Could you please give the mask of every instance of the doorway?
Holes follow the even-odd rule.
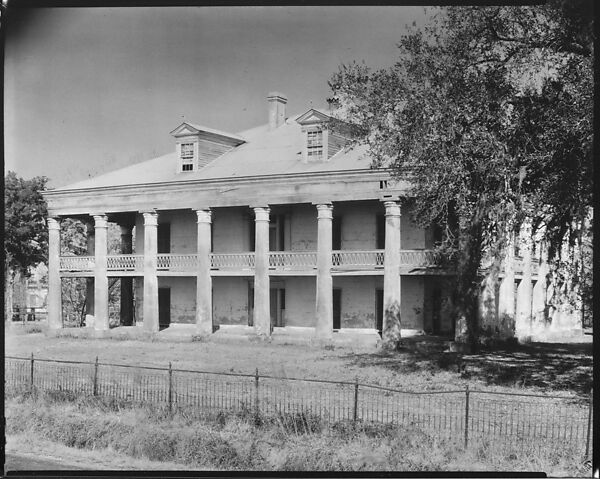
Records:
[[[169,327],[170,321],[171,289],[167,287],[160,288],[159,286],[158,293],[158,298],[159,320],[159,330],[161,330]]]
[[[432,297],[432,335],[439,335],[441,331],[441,291],[439,287],[433,288]]]
[[[383,297],[384,299],[383,289],[378,289],[375,290],[376,294],[375,309],[376,327],[377,331],[380,336],[382,336],[383,322],[383,310],[384,304]]]
[[[341,297],[342,289],[333,289],[333,331],[341,329]]]
[[[276,327],[285,327],[285,288],[270,288],[270,306],[271,328]]]

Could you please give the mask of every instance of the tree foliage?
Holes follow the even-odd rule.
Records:
[[[46,203],[41,193],[46,189],[47,177],[35,177],[27,181],[10,170],[5,178],[5,191],[4,195],[5,207],[5,235],[4,239],[5,265],[6,270],[11,274],[18,272],[27,278],[29,274],[29,268],[47,260],[47,254],[48,234],[45,220],[47,213]]]
[[[356,123],[376,167],[390,167],[396,177],[411,178],[411,196],[415,197],[414,219],[424,226],[436,224],[446,229],[443,249],[456,266],[458,277],[455,294],[456,318],[466,321],[468,342],[476,348],[479,284],[478,270],[486,253],[498,261],[508,240],[525,220],[532,221],[532,234],[542,230],[551,258],[560,255],[564,241],[574,244],[582,232],[592,204],[592,154],[593,29],[590,0],[553,1],[541,6],[457,7],[437,9],[424,29],[413,28],[399,40],[399,59],[391,68],[375,71],[360,63],[343,64],[331,79],[332,101],[338,108],[340,117]]]

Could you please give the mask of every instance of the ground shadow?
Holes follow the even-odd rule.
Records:
[[[428,372],[433,374],[444,371],[455,372],[465,379],[478,379],[489,385],[498,385],[512,387],[538,387],[550,391],[569,391],[582,395],[588,395],[593,381],[593,345],[589,343],[549,343],[507,344],[490,348],[483,348],[477,354],[463,355],[448,351],[448,339],[432,337],[404,338],[399,350],[391,353],[382,351],[372,353],[347,355],[345,359],[359,367],[382,367],[397,373]]]

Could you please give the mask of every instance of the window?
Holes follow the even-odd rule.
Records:
[[[323,155],[323,132],[320,130],[313,131],[307,131],[307,157],[309,160],[314,159],[321,159]]]
[[[185,144],[181,144],[181,153],[182,167],[182,171],[193,171],[194,153],[194,147],[193,143],[187,143]]]

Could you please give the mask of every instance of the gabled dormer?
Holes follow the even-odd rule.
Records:
[[[215,159],[234,148],[244,143],[244,139],[236,135],[193,124],[188,122],[184,122],[170,133],[176,138],[176,155],[177,159],[176,166],[177,172],[183,173],[197,171]]]
[[[344,124],[319,110],[311,109],[295,120],[302,126],[301,130],[304,136],[303,143],[303,158],[304,162],[326,161],[342,149],[348,140],[344,134],[345,128],[337,128]]]

